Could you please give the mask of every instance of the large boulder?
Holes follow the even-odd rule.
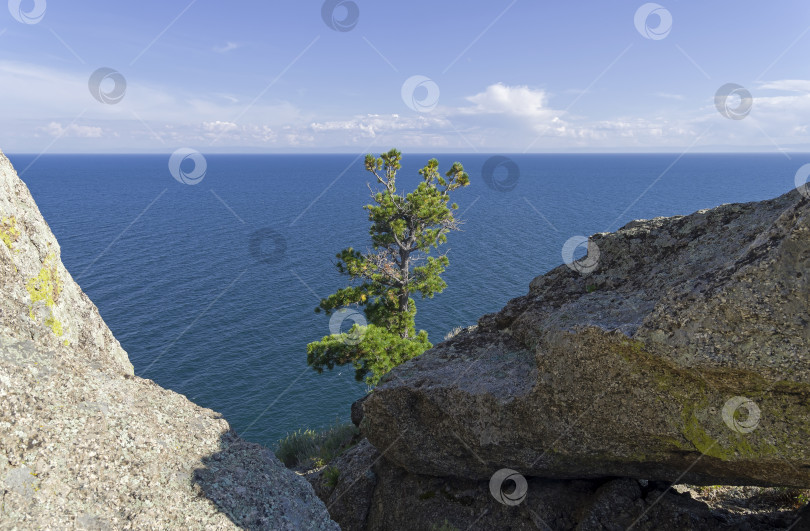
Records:
[[[528,476],[562,479],[621,477],[698,484],[810,486],[810,298],[810,201],[795,190],[778,198],[757,203],[727,205],[686,216],[635,221],[616,232],[591,236],[587,258],[555,269],[532,281],[528,295],[510,301],[501,312],[480,318],[478,329],[465,331],[392,371],[362,404],[361,431],[389,462],[413,474],[485,480],[504,467]]]
[[[127,355],[99,315],[98,311],[61,264],[59,246],[27,189],[4,155],[0,155],[0,529],[338,529],[308,483],[282,465],[269,450],[237,438],[221,415],[190,402],[185,397],[135,376]]]

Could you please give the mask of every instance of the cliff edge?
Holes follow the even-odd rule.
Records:
[[[61,262],[59,245],[39,211],[25,184],[19,179],[8,159],[0,152],[0,394],[0,528],[161,529],[338,529],[307,482],[283,466],[268,449],[239,439],[219,413],[202,408],[178,394],[135,376],[127,355],[100,316],[97,309],[72,278]]]

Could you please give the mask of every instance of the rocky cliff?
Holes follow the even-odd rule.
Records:
[[[352,413],[366,439],[331,465],[342,470],[339,485],[327,489],[315,474],[312,481],[343,529],[395,529],[397,521],[409,521],[426,530],[445,519],[454,526],[572,529],[770,528],[810,526],[789,510],[757,517],[719,511],[669,488],[672,483],[810,488],[810,199],[795,190],[776,199],[757,203],[727,205],[686,216],[635,221],[616,232],[591,236],[587,257],[533,279],[528,294],[511,301],[500,312],[480,318],[479,324],[395,369]]]
[[[127,355],[99,315],[98,310],[76,284],[60,260],[60,248],[24,183],[20,180],[6,157],[0,154],[0,394],[0,529],[17,529],[125,529],[338,529],[306,481],[286,469],[268,449],[238,439],[221,415],[198,406],[181,396],[135,376]]]

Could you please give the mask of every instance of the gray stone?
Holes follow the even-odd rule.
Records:
[[[377,475],[373,469],[381,454],[364,438],[331,462],[328,466],[307,474],[306,478],[313,486],[316,493],[327,507],[333,520],[339,524],[342,530],[364,529],[374,500],[374,492],[377,485]],[[326,469],[337,469],[337,482],[330,484],[325,475]]]
[[[342,456],[329,465],[340,468],[340,478],[335,488],[319,489],[320,474],[311,475],[316,490],[344,531],[429,530],[438,529],[446,523],[452,529],[571,530],[590,531],[634,529],[644,531],[657,531],[662,529],[715,530],[753,530],[797,529],[797,512],[772,510],[761,512],[720,508],[652,482],[642,483],[630,478],[591,480],[558,480],[527,477],[527,495],[515,505],[506,505],[497,501],[491,492],[489,482],[458,478],[413,474],[391,463],[367,442],[362,442],[350,450],[352,457]]]
[[[15,173],[7,158],[0,153],[0,400],[0,529],[338,529],[308,483],[284,467],[269,450],[237,438],[221,415],[192,403],[187,398],[134,375],[127,355],[99,315],[98,311],[61,264],[59,246],[26,187]]]
[[[463,332],[392,371],[363,403],[362,434],[394,464],[414,474],[484,480],[503,467],[531,476],[560,479],[622,477],[708,485],[712,484],[810,487],[810,294],[810,202],[794,190],[778,198],[757,203],[726,205],[688,215],[633,222],[614,233],[594,235],[591,240],[601,251],[596,269],[585,275],[563,265],[531,281],[529,294],[510,301],[502,311],[481,318],[477,329]]]

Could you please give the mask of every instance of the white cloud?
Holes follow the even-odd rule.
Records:
[[[276,132],[270,127],[266,125],[239,125],[233,122],[228,122],[216,121],[214,122],[203,122],[200,127],[205,140],[208,145],[232,145],[265,146],[275,144],[278,138]]]
[[[773,90],[797,92],[806,92],[810,93],[810,80],[797,80],[780,80],[761,83],[758,88],[762,90]]]
[[[448,124],[441,117],[430,115],[420,115],[406,118],[398,114],[383,115],[379,114],[369,114],[364,116],[346,120],[319,122],[312,122],[309,127],[315,132],[323,132],[344,131],[360,133],[368,137],[374,137],[379,133],[386,133],[394,131],[417,131]]]
[[[561,114],[560,111],[554,111],[547,108],[547,94],[542,90],[531,89],[526,86],[516,86],[512,87],[499,83],[487,87],[485,91],[466,98],[466,100],[474,104],[474,107],[462,108],[462,112],[470,114],[503,114],[513,116],[540,118],[548,118]]]
[[[233,42],[228,41],[225,45],[220,46],[216,46],[212,49],[218,53],[226,53],[237,49],[241,47],[241,45]]]
[[[255,93],[208,93],[189,86],[170,88],[128,79],[128,93],[118,105],[106,105],[95,101],[87,89],[87,73],[71,73],[23,63],[0,61],[0,112],[7,127],[0,131],[0,145],[3,149],[37,151],[52,143],[43,136],[60,138],[54,150],[88,149],[81,139],[94,138],[94,150],[150,150],[192,145],[199,149],[302,148],[312,150],[365,149],[369,146],[397,146],[403,149],[485,150],[646,149],[684,149],[713,124],[710,133],[695,146],[758,146],[772,150],[774,145],[810,145],[810,80],[775,80],[751,87],[755,99],[750,116],[738,121],[724,119],[716,110],[712,100],[692,101],[694,112],[683,114],[691,99],[678,94],[658,93],[657,97],[678,100],[680,111],[665,110],[654,116],[624,111],[606,119],[596,120],[555,108],[553,95],[543,89],[497,83],[471,91],[460,106],[438,106],[429,113],[406,112],[402,114],[386,112],[384,106],[369,113],[344,112],[328,119],[318,119],[313,113],[288,102],[263,98],[248,107]]]
[[[527,149],[608,148],[631,149],[684,149],[699,138],[696,148],[709,147],[761,146],[767,150],[786,145],[810,145],[806,124],[810,121],[810,80],[784,80],[764,83],[758,89],[784,92],[776,95],[755,95],[752,113],[742,121],[724,119],[712,105],[696,104],[692,113],[669,111],[656,116],[625,115],[605,120],[590,120],[585,116],[575,116],[552,107],[548,92],[523,86],[491,85],[484,91],[466,98],[473,106],[442,110],[457,127],[453,130],[464,137],[459,145],[472,143],[481,150],[489,146],[515,150]],[[659,97],[687,102],[686,98],[680,94],[658,93]],[[710,122],[715,126],[703,137]]]
[[[102,127],[85,126],[74,124],[70,124],[66,127],[57,122],[51,122],[46,126],[39,129],[50,135],[56,137],[62,137],[97,138],[102,137],[104,133]]]
[[[71,121],[80,114],[86,120],[140,120],[161,124],[196,125],[202,122],[233,121],[235,116],[243,115],[242,121],[272,125],[305,121],[298,109],[289,102],[261,100],[249,107],[239,101],[252,101],[252,97],[240,99],[234,95],[198,93],[193,85],[171,88],[145,83],[127,76],[126,70],[121,72],[127,80],[127,92],[121,102],[113,105],[103,104],[95,100],[88,89],[89,72],[85,75],[16,62],[0,61],[0,92],[3,96],[2,112],[4,119],[55,121]]]
[[[217,96],[233,104],[237,103],[241,100],[235,96],[230,94],[218,93],[214,93],[213,95]]]
[[[215,121],[213,122],[203,122],[202,127],[203,131],[218,134],[225,133],[237,130],[239,127],[237,124],[232,122]]]
[[[564,111],[553,109],[548,104],[549,95],[543,90],[530,88],[524,85],[510,86],[500,83],[487,86],[484,91],[465,98],[472,106],[444,110],[454,125],[453,132],[461,137],[465,144],[471,144],[484,148],[487,143],[500,143],[508,138],[526,144],[531,141],[524,139],[540,136],[569,136],[568,125],[562,118]]]

